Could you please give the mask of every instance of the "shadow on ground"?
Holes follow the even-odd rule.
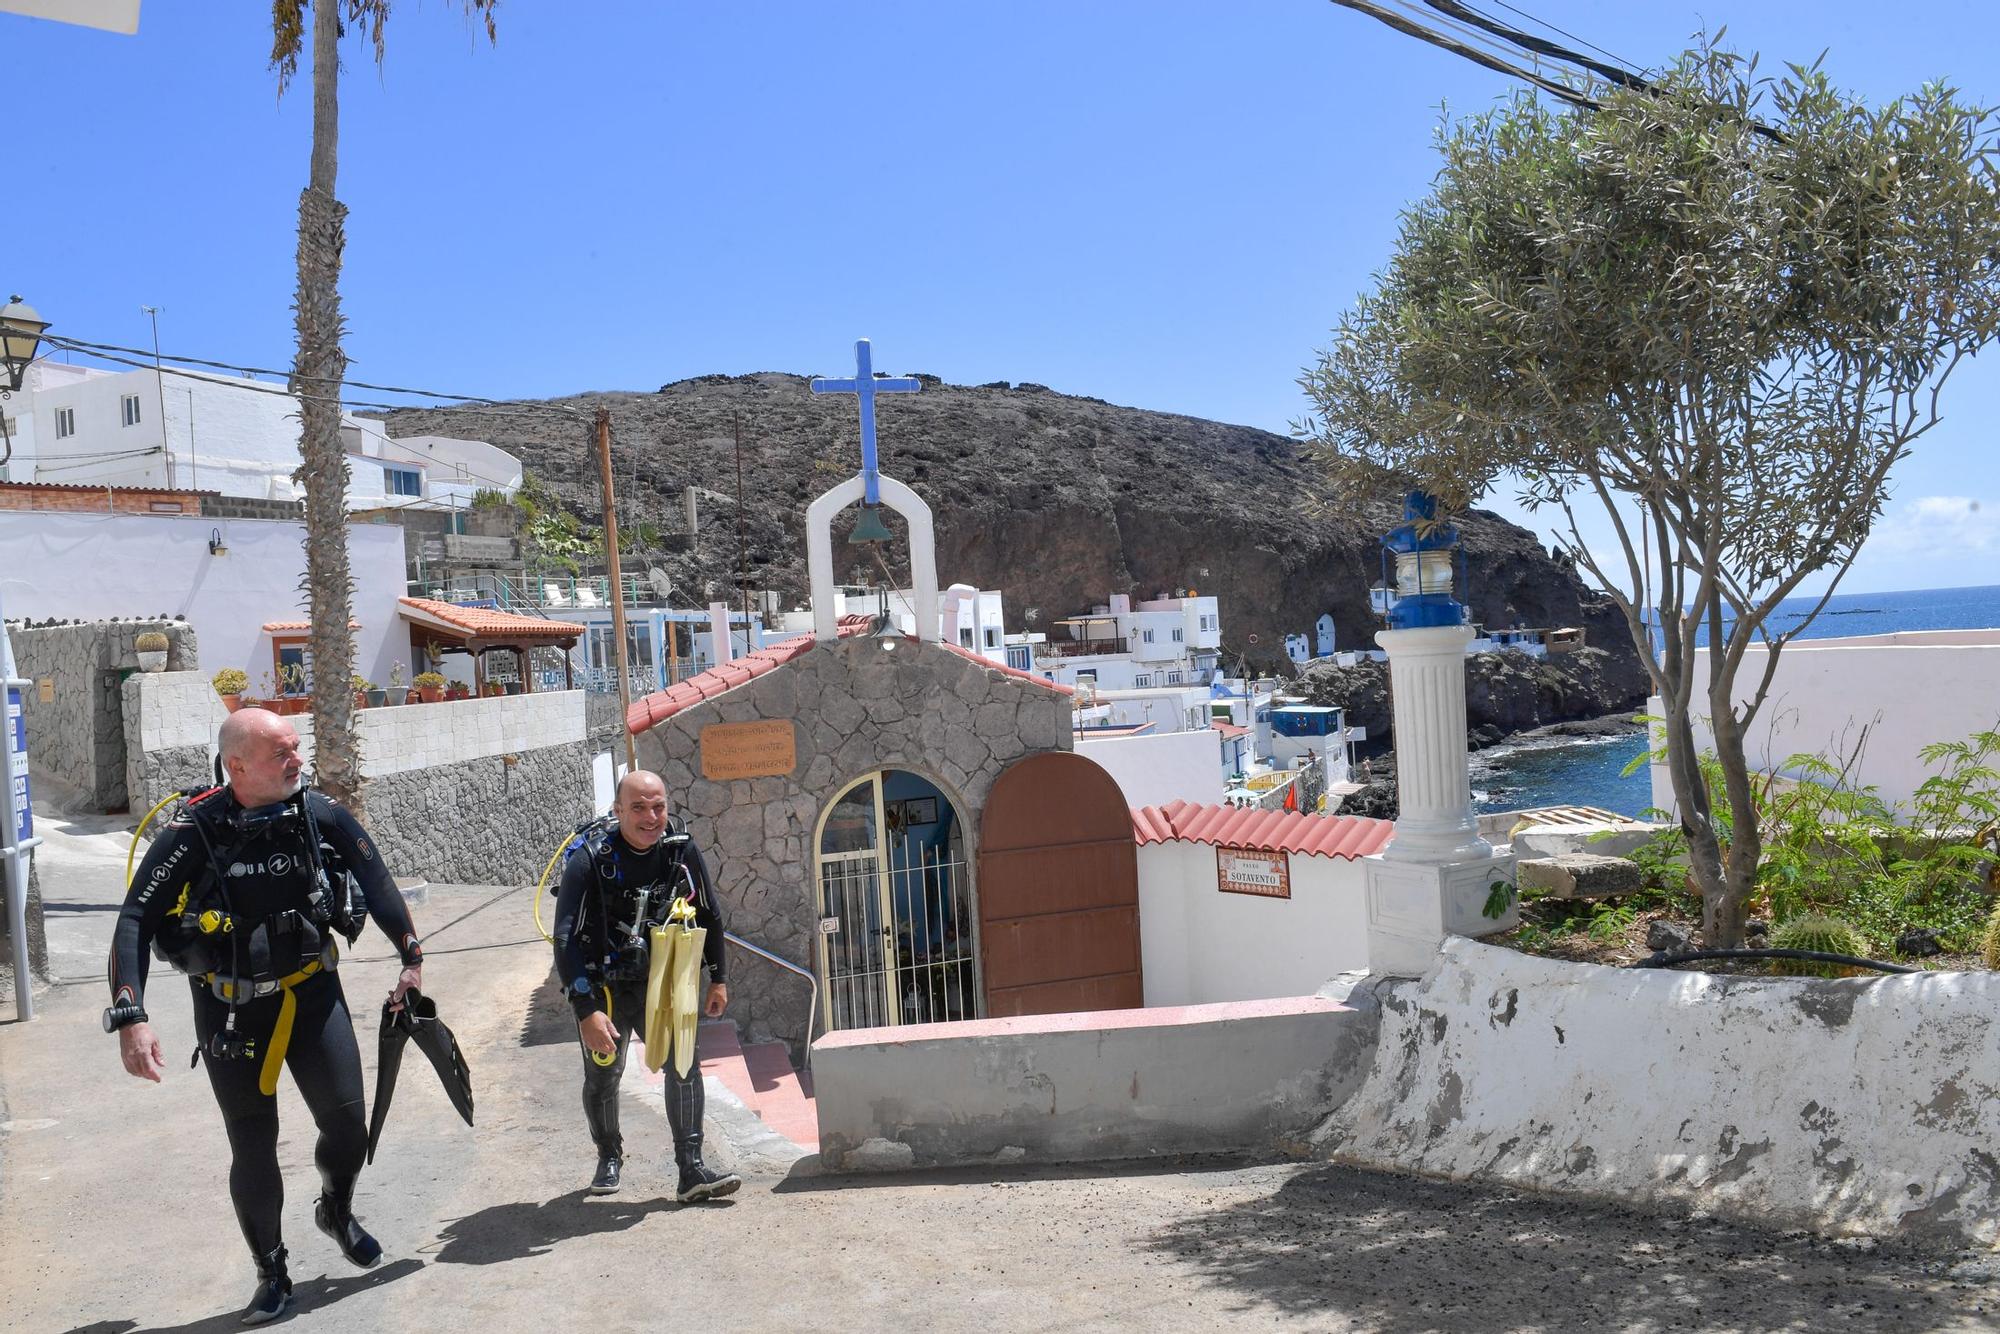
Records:
[[[334,1278],[323,1277],[296,1282],[294,1288],[298,1316],[316,1313],[353,1294],[382,1286],[420,1271],[424,1265],[415,1259],[404,1259],[363,1274]],[[108,1320],[74,1328],[66,1334],[217,1334],[242,1329],[239,1309],[232,1309],[216,1315],[173,1326],[152,1325],[130,1320]],[[246,1278],[241,1296],[247,1302],[255,1285],[253,1280]]]
[[[819,1154],[809,1154],[794,1162],[786,1178],[773,1187],[773,1193],[831,1192],[919,1186],[981,1186],[1013,1182],[1088,1180],[1229,1173],[1282,1160],[1244,1155],[1195,1155],[1071,1164],[1035,1164],[1015,1166],[976,1166],[871,1172],[830,1173],[821,1167]]]
[[[1149,1247],[1195,1268],[1212,1284],[1241,1293],[1245,1309],[1307,1317],[1338,1312],[1359,1326],[1388,1334],[1477,1334],[1526,1326],[1544,1331],[1658,1330],[1695,1327],[1758,1330],[1865,1328],[1873,1334],[1931,1329],[1994,1306],[1990,1274],[1971,1274],[1964,1253],[1766,1233],[1738,1225],[1542,1197],[1492,1186],[1434,1181],[1328,1166],[1293,1176],[1271,1197],[1175,1219],[1156,1231]]]
[[[522,1048],[577,1043],[578,1024],[552,964],[548,974],[530,995],[522,1023],[519,1044]]]
[[[522,1201],[490,1207],[446,1224],[435,1246],[424,1249],[440,1263],[483,1265],[502,1263],[547,1253],[555,1244],[571,1239],[628,1230],[652,1213],[684,1207],[667,1198],[615,1200],[578,1191],[544,1202]]]

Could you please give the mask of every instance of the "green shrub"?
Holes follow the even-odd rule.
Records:
[[[1850,924],[1837,918],[1813,914],[1792,919],[1779,926],[1769,937],[1769,948],[1800,950],[1860,957],[1867,957],[1868,945],[1859,932]],[[1791,959],[1771,960],[1772,971],[1781,975],[1834,977],[1851,975],[1858,970],[1850,966],[1814,961]]]
[[[432,671],[417,673],[413,680],[413,685],[419,689],[442,689],[446,684],[446,678],[440,673]]]
[[[245,671],[235,668],[224,668],[217,671],[212,678],[212,686],[219,695],[239,695],[248,687],[249,679]]]
[[[2000,902],[1996,902],[1994,909],[1987,922],[1982,945],[1982,957],[1985,967],[1991,970],[2000,970]]]

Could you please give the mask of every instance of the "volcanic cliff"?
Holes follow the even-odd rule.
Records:
[[[1065,395],[1034,384],[947,385],[924,375],[922,392],[878,400],[881,469],[913,487],[934,508],[940,578],[1005,591],[1008,628],[1049,630],[1054,619],[1088,610],[1114,591],[1145,598],[1187,587],[1219,598],[1228,662],[1284,670],[1283,639],[1331,612],[1340,648],[1370,647],[1378,625],[1367,592],[1381,577],[1378,537],[1400,518],[1393,499],[1370,500],[1355,518],[1333,519],[1322,506],[1320,480],[1294,440],[1265,431]],[[653,549],[626,558],[626,566],[664,570],[678,603],[735,602],[740,559],[754,589],[775,590],[789,607],[807,596],[802,520],[808,501],[858,468],[858,419],[851,396],[813,397],[803,376],[761,373],[680,380],[651,393],[600,392],[491,412],[475,408],[397,411],[388,417],[391,435],[434,434],[485,439],[513,453],[587,524],[601,522],[602,504],[588,421],[598,407],[610,408],[621,528],[649,525]],[[1584,626],[1591,646],[1605,650],[1561,706],[1573,718],[1629,707],[1644,698],[1644,674],[1616,608],[1590,594],[1567,563],[1553,558],[1530,532],[1480,510],[1459,520],[1469,561],[1473,618],[1493,627]],[[840,578],[879,583],[879,570],[845,541],[845,524],[835,531]],[[699,487],[697,532],[687,535],[682,497],[686,486]],[[737,425],[742,433],[742,548],[737,535]],[[890,557],[893,577],[907,578],[907,560]]]

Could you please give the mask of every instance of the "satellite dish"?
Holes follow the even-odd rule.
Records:
[[[666,602],[672,590],[672,581],[665,571],[655,567],[647,570],[646,577],[651,590],[656,599]]]
[[[1250,633],[1247,637],[1248,643],[1255,646],[1259,641],[1259,636],[1255,633]]]

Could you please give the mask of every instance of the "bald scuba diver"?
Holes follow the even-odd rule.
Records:
[[[198,1045],[194,1060],[204,1061],[231,1147],[230,1192],[238,1222],[255,1262],[259,1283],[242,1323],[255,1324],[284,1317],[295,1305],[280,1226],[284,1187],[278,1160],[277,1079],[288,1068],[319,1129],[314,1158],[323,1182],[314,1217],[349,1262],[366,1269],[380,1261],[381,1247],[354,1217],[351,1203],[368,1144],[358,1047],[337,970],[340,936],[353,943],[370,917],[392,942],[402,965],[390,1005],[421,984],[422,951],[409,912],[377,850],[350,812],[303,786],[299,734],[287,719],[264,709],[242,709],[225,721],[217,742],[229,785],[190,797],[154,841],[137,870],[117,920],[108,967],[111,1001],[103,1025],[118,1036],[123,1066],[135,1077],[160,1082],[166,1063],[145,1008],[149,950],[189,975]]]
[[[669,826],[664,785],[657,775],[637,769],[622,777],[617,789],[612,820],[596,822],[582,831],[561,871],[553,936],[557,971],[577,1019],[584,1074],[583,1099],[587,1122],[599,1162],[588,1188],[595,1195],[618,1191],[624,1155],[619,1112],[619,1088],[631,1035],[643,1030],[648,987],[650,929],[668,921],[678,900],[689,906],[693,925],[705,931],[700,962],[711,984],[700,1012],[713,1019],[727,1007],[723,921],[702,856],[686,833]],[[740,1188],[740,1177],[708,1168],[702,1159],[704,1090],[697,1058],[681,1069],[675,1060],[663,1063],[665,1103],[678,1171],[676,1199],[684,1204],[726,1195]]]

